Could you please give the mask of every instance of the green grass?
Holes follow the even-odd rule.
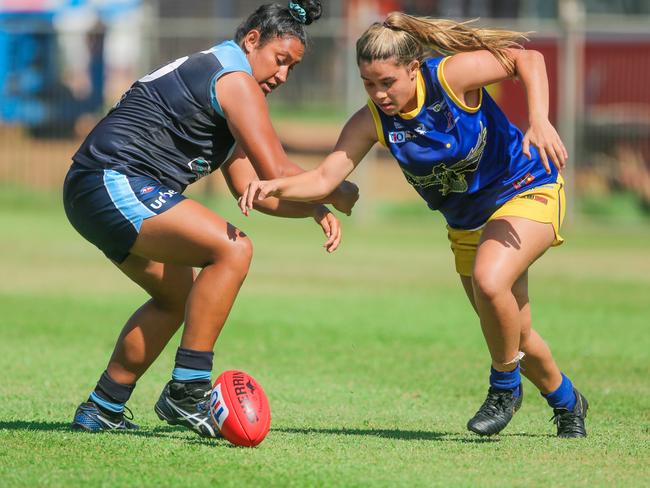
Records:
[[[234,448],[222,440],[203,440],[192,433],[160,423],[151,409],[171,370],[177,337],[141,380],[129,404],[142,428],[138,433],[90,435],[71,432],[68,427],[76,405],[89,393],[106,363],[121,324],[146,297],[72,230],[62,213],[57,196],[35,195],[5,187],[0,190],[0,371],[0,487],[27,486],[341,486],[647,486],[650,461],[650,336],[648,329],[650,310],[650,229],[632,225],[600,226],[589,222],[566,229],[567,245],[549,252],[530,272],[535,326],[551,345],[559,362],[590,400],[589,437],[583,440],[556,440],[548,408],[529,382],[523,408],[501,436],[485,440],[469,434],[463,426],[484,398],[489,360],[480,330],[455,276],[441,218],[385,205],[370,221],[345,220],[343,247],[332,256],[320,249],[322,238],[313,222],[239,216],[232,200],[218,200],[213,206],[250,234],[255,244],[254,264],[215,351],[215,371],[241,367],[258,378],[269,396],[273,417],[270,434],[257,449]]]

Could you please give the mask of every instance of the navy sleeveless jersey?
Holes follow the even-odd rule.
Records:
[[[407,180],[427,203],[432,210],[440,210],[452,228],[473,229],[482,226],[499,207],[519,193],[540,185],[554,183],[557,179],[557,170],[552,166],[552,174],[547,174],[535,148],[531,146],[531,160],[522,153],[523,134],[507,118],[486,91],[482,88],[478,107],[469,107],[460,101],[447,84],[442,71],[446,58],[434,58],[426,61],[418,74],[417,92],[418,106],[412,112],[393,116],[386,115],[371,101],[367,102],[374,119],[379,141],[388,148],[399,164]]]
[[[235,141],[229,129],[215,92],[214,85],[219,77],[229,72],[242,71],[252,75],[252,70],[243,51],[234,41],[227,41],[205,51],[181,58],[138,80],[89,135],[73,157],[74,161],[87,168],[112,169],[128,176],[149,176],[180,193],[190,184],[217,169],[233,152]]]

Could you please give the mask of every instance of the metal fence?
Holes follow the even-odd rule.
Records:
[[[528,0],[487,1],[407,0],[374,1],[368,0],[324,2],[324,17],[308,29],[313,40],[307,55],[286,86],[273,95],[272,106],[289,126],[293,116],[301,127],[312,124],[313,141],[292,141],[292,130],[280,132],[288,146],[320,156],[331,147],[343,117],[363,104],[365,98],[354,61],[353,44],[361,30],[395,8],[411,13],[460,18],[482,15],[479,24],[534,32],[530,46],[545,53],[551,86],[551,117],[559,127],[573,157],[571,181],[575,186],[573,194],[598,198],[622,191],[635,196],[641,207],[650,208],[650,91],[645,87],[650,76],[650,1],[603,2],[595,0],[563,0],[559,2]],[[262,2],[255,0],[151,0],[143,2],[130,0],[136,7],[124,16],[86,11],[67,18],[52,11],[4,11],[0,0],[0,181],[49,187],[59,185],[70,158],[83,136],[132,81],[161,64],[232,37],[239,22]],[[525,94],[520,84],[509,82],[489,89],[513,122],[525,129],[526,122]],[[304,113],[312,114],[307,122]]]

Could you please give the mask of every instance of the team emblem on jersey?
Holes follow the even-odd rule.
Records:
[[[198,157],[187,163],[189,168],[195,176],[195,181],[211,173],[211,165],[207,160],[202,157]]]
[[[423,123],[419,123],[414,129],[415,132],[420,135],[425,135],[427,132],[427,130]]]
[[[431,110],[437,113],[447,106],[446,101],[443,97],[439,102],[435,102],[428,106],[426,110]]]
[[[478,168],[487,142],[487,131],[481,121],[481,129],[476,144],[469,152],[465,158],[449,166],[445,162],[434,166],[431,174],[422,176],[415,175],[402,168],[402,170],[408,182],[417,189],[423,189],[436,186],[443,197],[451,193],[465,193],[468,189],[468,184],[466,178],[466,174],[475,172]]]

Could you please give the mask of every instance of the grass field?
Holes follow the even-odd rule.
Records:
[[[0,371],[0,486],[411,486],[650,486],[650,228],[637,225],[582,223],[566,229],[567,245],[551,251],[531,272],[534,324],[551,345],[560,364],[590,400],[589,437],[583,440],[556,440],[550,410],[528,382],[524,406],[503,434],[486,440],[467,433],[464,425],[485,397],[489,359],[477,322],[456,280],[441,218],[406,207],[386,206],[370,221],[345,220],[344,246],[332,256],[320,249],[322,239],[315,224],[256,215],[247,220],[238,214],[231,198],[209,203],[250,234],[256,247],[253,267],[215,351],[215,370],[242,368],[260,380],[270,398],[273,420],[268,438],[256,449],[233,448],[223,440],[203,440],[191,432],[161,424],[151,409],[171,371],[177,338],[141,380],[129,404],[142,428],[137,433],[92,435],[71,432],[68,426],[76,406],[91,391],[107,360],[121,324],[146,297],[72,230],[64,217],[57,195],[41,195],[0,187]]]

